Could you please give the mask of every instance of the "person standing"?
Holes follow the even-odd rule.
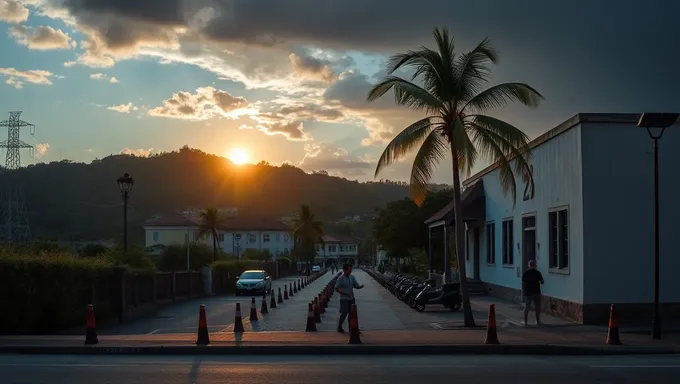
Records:
[[[523,273],[522,280],[522,294],[525,300],[524,313],[524,322],[521,324],[524,326],[528,325],[528,315],[531,309],[532,303],[535,305],[536,325],[541,325],[540,319],[541,307],[541,285],[545,283],[541,272],[536,269],[536,260],[531,260],[528,264],[528,270]]]
[[[337,280],[335,286],[335,290],[340,296],[340,316],[337,331],[340,333],[344,333],[343,324],[349,313],[353,304],[355,304],[353,289],[360,289],[364,288],[364,285],[359,285],[354,276],[351,275],[352,270],[352,266],[346,263],[343,267],[343,273]],[[349,327],[349,320],[348,325]]]

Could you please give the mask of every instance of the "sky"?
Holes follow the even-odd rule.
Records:
[[[322,0],[0,0],[0,121],[12,110],[23,110],[22,118],[36,126],[34,135],[26,128],[21,139],[35,147],[32,157],[22,152],[22,164],[68,160],[87,162],[113,154],[126,153],[141,156],[177,149],[185,145],[223,156],[240,153],[239,159],[273,164],[290,163],[308,171],[321,170],[350,179],[373,180],[376,160],[396,133],[418,119],[420,115],[396,105],[389,96],[372,103],[365,102],[368,91],[385,73],[385,63],[391,54],[433,45],[432,29],[447,26],[455,37],[457,53],[465,53],[487,36],[500,53],[500,64],[494,67],[490,85],[502,82],[527,82],[546,98],[536,110],[514,105],[492,112],[534,138],[580,112],[680,111],[680,50],[676,18],[680,11],[680,2],[673,0],[574,0],[566,2],[533,0]],[[408,181],[412,156],[389,167],[376,178]],[[450,162],[444,161],[434,175],[434,182],[451,183]],[[488,165],[481,160],[473,169],[478,170]]]

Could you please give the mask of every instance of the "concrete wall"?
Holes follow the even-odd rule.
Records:
[[[585,266],[584,301],[589,304],[608,303],[650,303],[653,298],[653,168],[652,141],[645,130],[637,127],[633,124],[584,124],[582,130],[583,141],[584,233]],[[668,128],[659,143],[660,217],[660,298],[662,302],[680,302],[680,281],[674,273],[680,269],[680,253],[677,242],[680,237],[680,226],[677,221],[680,214],[680,127]]]
[[[486,222],[480,229],[479,275],[481,280],[495,285],[516,289],[521,289],[522,256],[523,242],[522,217],[534,215],[536,219],[536,252],[538,268],[543,272],[545,280],[542,293],[555,298],[582,303],[583,297],[583,256],[582,180],[581,173],[582,163],[580,135],[582,129],[577,126],[547,141],[533,150],[530,162],[533,166],[535,185],[534,199],[523,201],[524,183],[521,177],[516,178],[517,184],[517,201],[514,207],[511,195],[505,195],[501,188],[498,169],[483,176],[486,199]],[[569,244],[570,264],[568,269],[549,270],[549,239],[548,212],[557,207],[567,207],[569,218]],[[513,229],[513,263],[503,266],[502,221],[512,218],[514,222]],[[486,264],[486,223],[495,223],[496,229],[494,239],[496,255],[494,264]],[[468,278],[474,277],[473,262],[474,249],[472,236],[473,231],[469,229],[469,258],[466,262]]]

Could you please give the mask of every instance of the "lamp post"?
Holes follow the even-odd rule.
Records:
[[[658,142],[662,137],[667,128],[677,123],[680,116],[678,113],[643,113],[640,117],[637,126],[646,129],[649,136],[653,142],[654,205],[654,270],[653,275],[654,287],[653,298],[654,304],[652,330],[652,338],[657,340],[661,339],[662,331],[662,324],[659,305],[659,271],[660,267],[659,254],[659,185]]]
[[[124,235],[123,244],[124,252],[128,253],[127,252],[128,248],[127,231],[127,216],[129,195],[134,185],[134,181],[132,177],[127,173],[117,179],[117,183],[123,197],[123,206],[124,210],[123,215],[123,221]]]

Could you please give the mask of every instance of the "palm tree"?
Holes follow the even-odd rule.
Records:
[[[224,219],[219,216],[219,211],[215,208],[206,208],[200,212],[200,220],[199,224],[198,237],[202,238],[206,236],[211,236],[213,243],[213,256],[212,261],[215,262],[217,258],[218,248],[217,244],[218,234],[218,228],[224,223]]]
[[[295,252],[300,255],[302,260],[309,262],[313,261],[316,254],[316,243],[323,243],[323,223],[315,219],[315,215],[308,205],[302,205],[297,215],[292,221],[292,228]]]
[[[423,203],[434,169],[447,155],[451,156],[453,172],[455,243],[456,255],[464,255],[464,233],[461,196],[461,172],[467,177],[479,156],[498,165],[500,180],[504,193],[511,193],[514,202],[516,198],[515,174],[522,174],[533,186],[533,175],[528,163],[530,152],[528,136],[519,129],[508,123],[485,114],[495,108],[504,106],[511,102],[519,102],[530,107],[537,107],[544,96],[525,83],[503,83],[483,89],[488,83],[491,72],[489,65],[498,63],[498,54],[488,39],[484,39],[470,52],[456,56],[454,40],[446,29],[435,28],[433,33],[437,46],[437,51],[422,46],[419,50],[393,55],[388,62],[387,76],[369,92],[367,99],[372,102],[393,89],[396,104],[424,113],[426,117],[415,122],[403,130],[388,144],[378,162],[375,173],[376,177],[384,168],[418,148],[411,171],[410,184],[412,198],[419,207]],[[475,326],[467,290],[465,263],[459,262],[458,267],[463,305],[465,326]],[[414,69],[411,79],[407,80],[394,75],[398,69]]]

